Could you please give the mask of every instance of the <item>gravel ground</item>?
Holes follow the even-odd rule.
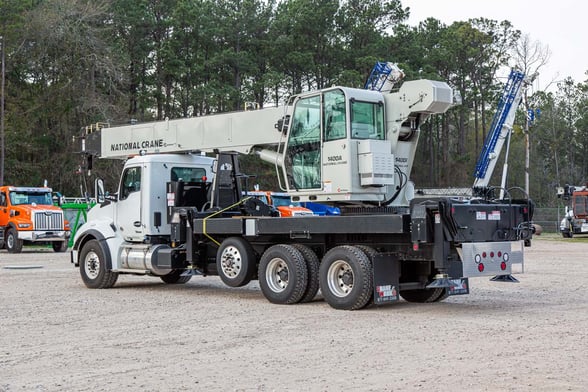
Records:
[[[58,254],[46,249],[26,248],[22,254],[13,255],[0,250],[0,391],[275,391],[586,391],[588,386],[588,307],[584,292],[588,275],[588,238],[563,241],[554,235],[535,239],[531,248],[526,248],[525,274],[518,275],[520,283],[493,283],[485,279],[470,279],[471,295],[451,297],[437,304],[413,304],[405,302],[353,312],[334,310],[319,298],[313,303],[290,306],[271,305],[262,295],[256,281],[243,288],[226,288],[217,277],[196,277],[184,286],[166,285],[157,278],[122,276],[112,290],[90,290],[84,286],[67,253]]]

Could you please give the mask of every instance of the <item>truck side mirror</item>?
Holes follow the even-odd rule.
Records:
[[[102,178],[97,178],[95,181],[95,192],[94,192],[97,204],[98,203],[103,203],[105,200],[104,182]]]

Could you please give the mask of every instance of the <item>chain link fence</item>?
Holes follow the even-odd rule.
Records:
[[[533,219],[533,222],[542,226],[544,232],[551,233],[559,233],[559,226],[560,222],[564,215],[564,211],[563,207],[542,207],[540,208],[535,208]]]

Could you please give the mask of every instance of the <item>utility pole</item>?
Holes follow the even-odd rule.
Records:
[[[1,75],[0,90],[0,186],[4,185],[4,175],[5,153],[5,38],[3,34],[0,38]]]
[[[524,95],[525,119],[526,117],[525,128],[525,187],[525,192],[528,198],[529,196],[529,177],[530,155],[530,150],[529,129],[530,117],[528,99],[526,89]]]

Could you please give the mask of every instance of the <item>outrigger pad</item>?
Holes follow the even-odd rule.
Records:
[[[490,281],[505,282],[515,283],[519,283],[519,280],[517,279],[513,276],[509,274],[507,275],[497,275],[491,278]]]
[[[442,288],[446,288],[449,295],[464,295],[469,294],[469,278],[452,278],[444,277],[442,278],[438,278],[434,280],[426,286],[427,289]]]
[[[451,288],[453,285],[452,281],[448,278],[447,277],[443,277],[441,278],[437,278],[435,279],[425,287],[428,289],[435,288]]]

